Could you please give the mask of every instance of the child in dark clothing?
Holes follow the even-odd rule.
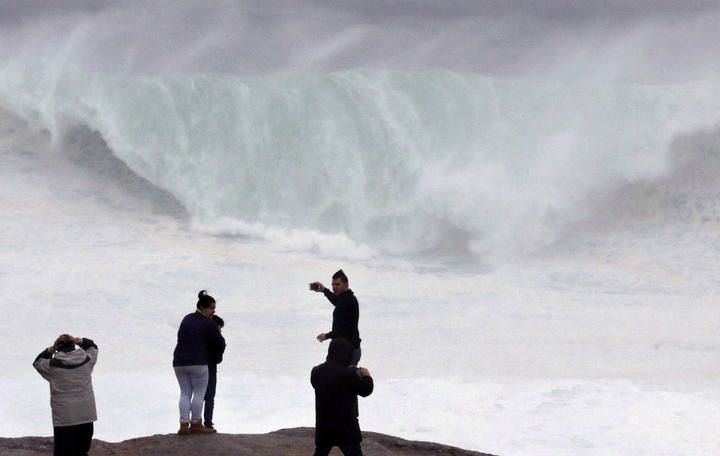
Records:
[[[211,355],[208,364],[209,379],[204,399],[204,427],[210,429],[215,430],[213,421],[214,403],[214,398],[216,393],[217,375],[217,364],[221,363],[223,354],[221,353],[215,353]],[[219,330],[222,331],[224,324],[224,320],[217,315],[213,315],[212,318],[217,325]]]

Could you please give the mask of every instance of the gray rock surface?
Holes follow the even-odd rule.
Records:
[[[280,430],[265,434],[225,434],[178,436],[174,434],[158,435],[133,439],[115,443],[94,440],[90,456],[200,456],[311,456],[314,449],[313,435],[315,431],[311,428],[294,428]],[[378,433],[364,432],[363,451],[366,456],[493,456],[488,454],[465,450],[435,443],[410,441]],[[0,438],[0,456],[46,456],[52,453],[52,437],[23,437],[21,438]],[[341,455],[338,449],[334,449],[330,456]]]

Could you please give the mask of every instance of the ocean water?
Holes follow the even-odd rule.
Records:
[[[380,2],[368,8],[312,2],[302,11],[281,2],[203,5],[189,0],[168,11],[157,1],[141,15],[129,4],[75,2],[70,10],[5,5],[0,37],[0,306],[7,347],[0,356],[1,436],[51,435],[48,388],[30,365],[36,354],[64,332],[95,339],[102,353],[94,377],[99,416],[95,437],[113,441],[176,430],[178,389],[171,366],[177,324],[193,308],[198,290],[207,289],[217,300],[229,349],[219,371],[216,419],[221,432],[250,433],[314,424],[313,394],[308,371],[324,359],[327,346],[313,338],[330,327],[332,306],[306,286],[343,267],[360,302],[364,364],[376,379],[376,392],[359,403],[362,429],[505,455],[695,455],[720,453],[720,361],[718,296],[720,239],[720,87],[706,46],[668,69],[663,63],[680,52],[665,42],[648,47],[649,38],[694,25],[688,42],[699,42],[714,30],[704,21],[715,12],[681,15],[667,4],[655,14],[674,23],[647,21],[636,11],[582,9],[556,23],[544,16],[456,1],[442,13],[427,2],[408,3],[405,9]],[[619,19],[618,39],[603,41],[594,60],[579,49],[597,45],[598,22],[571,40],[555,40],[597,16]],[[554,65],[537,67],[537,59],[552,51]],[[520,21],[529,37],[508,34]],[[491,44],[503,36],[503,59]],[[527,51],[528,38],[546,37]],[[440,36],[427,39],[424,24]],[[554,12],[561,2],[547,2],[546,9]]]

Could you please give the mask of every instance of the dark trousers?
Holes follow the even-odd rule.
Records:
[[[208,367],[209,378],[204,400],[204,410],[203,414],[204,418],[204,424],[207,426],[213,425],[214,399],[216,393],[217,375],[217,364],[210,364]]]
[[[92,422],[83,424],[71,426],[54,427],[54,449],[53,456],[87,456],[91,446],[92,437],[94,432],[94,427]]]
[[[338,445],[344,456],[361,456],[363,455],[360,444],[358,442],[357,444],[345,445]],[[328,456],[333,446],[323,447],[316,447],[315,452],[313,456]]]

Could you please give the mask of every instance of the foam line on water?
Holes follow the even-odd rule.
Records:
[[[232,218],[248,226],[269,228],[262,238],[277,238],[273,230],[302,230],[338,236],[390,253],[467,251],[488,254],[530,249],[554,241],[562,228],[587,216],[593,209],[593,198],[630,182],[659,178],[670,171],[669,148],[676,138],[717,124],[720,86],[709,84],[666,86],[588,86],[511,82],[447,71],[423,72],[357,71],[323,74],[292,74],[250,77],[198,76],[130,77],[87,73],[68,66],[48,72],[45,65],[9,63],[2,68],[0,102],[60,138],[75,123],[100,133],[114,154],[142,178],[173,194],[187,209],[198,225],[222,226],[222,219]]]

